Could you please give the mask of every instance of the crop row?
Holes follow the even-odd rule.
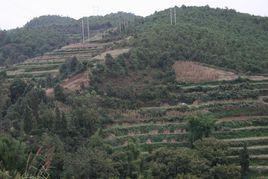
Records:
[[[244,128],[246,129],[238,130],[225,131],[217,132],[213,133],[213,136],[219,139],[231,139],[238,138],[255,137],[263,137],[268,136],[268,128],[256,128],[250,129]]]
[[[264,165],[268,166],[268,155],[250,155],[250,165],[253,166]],[[239,158],[237,154],[236,156],[234,156],[228,157],[228,161],[233,164],[237,164],[238,166],[239,162]]]
[[[151,122],[142,124],[126,125],[119,125],[111,127],[105,130],[104,129],[105,134],[113,134],[116,136],[128,135],[133,134],[133,135],[137,134],[156,133],[182,133],[186,132],[186,120],[185,122],[181,122],[181,117],[178,122],[174,122],[170,123],[165,121],[166,122],[160,123],[155,123]],[[220,131],[227,131],[236,128],[255,126],[268,126],[268,118],[267,116],[259,117],[254,117],[250,118],[249,118],[245,120],[240,119],[236,120],[230,120],[217,123],[215,127],[215,130]]]
[[[109,129],[105,130],[105,133],[110,134],[112,133],[113,134],[117,136],[128,135],[132,133],[133,134],[138,134],[153,133],[157,134],[158,133],[185,133],[186,131],[186,124],[184,123],[171,123],[159,125],[160,124],[155,124],[147,123],[149,124],[141,125],[136,125],[127,127],[127,126],[114,127]]]
[[[253,137],[243,138],[233,139],[229,139],[223,140],[227,142],[230,147],[242,147],[246,142],[247,146],[262,145],[268,145],[268,136],[266,137]]]
[[[154,142],[180,142],[187,141],[187,133],[148,133],[146,134],[133,134],[121,136],[116,137],[116,136],[111,134],[107,139],[112,145],[122,145],[126,142],[127,142],[129,138],[134,138],[140,143],[144,143],[149,142],[147,143]],[[237,130],[225,131],[215,132],[214,131],[213,136],[219,139],[233,139],[251,137],[264,137],[268,136],[268,128],[256,128],[250,129],[244,128],[246,129]]]
[[[235,120],[235,119],[233,120],[223,121],[219,123],[217,123],[217,128],[222,129],[228,129],[241,127],[256,126],[268,126],[268,116],[255,117],[253,116],[248,118],[244,120],[242,116],[241,119]]]
[[[197,106],[195,105],[181,105],[165,107],[142,108],[133,112],[127,113],[123,112],[115,115],[112,120],[112,125],[128,123],[127,124],[143,123],[147,123],[151,122],[153,123],[176,122],[183,122],[187,116],[192,115],[199,113],[204,113],[208,112],[212,114],[217,118],[241,116],[258,115],[262,116],[263,115],[268,115],[268,104],[259,103],[256,101],[250,101],[228,102],[224,102],[211,104],[202,104]]]
[[[248,147],[248,151],[250,155],[267,155],[268,153],[268,146],[250,146],[252,147]],[[231,148],[230,155],[239,155],[239,154],[242,149],[242,147],[238,147],[240,148]]]

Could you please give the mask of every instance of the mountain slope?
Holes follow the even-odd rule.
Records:
[[[42,16],[38,18],[35,18],[26,24],[24,27],[7,31],[0,31],[0,65],[5,65],[18,63],[22,62],[28,58],[31,58],[42,54],[59,48],[63,46],[72,43],[81,41],[81,19],[77,20],[68,17],[56,16]],[[133,14],[120,12],[101,16],[94,16],[88,17],[89,22],[90,34],[93,35],[97,32],[107,30],[108,28],[117,27],[119,22],[128,21],[128,23],[132,22],[141,17],[138,17]],[[85,32],[88,30],[85,24]]]
[[[139,54],[143,56],[146,61],[153,66],[157,66],[163,60],[193,60],[205,63],[211,64],[236,70],[240,72],[261,73],[268,73],[268,17],[261,17],[251,16],[247,14],[238,13],[233,10],[223,9],[214,9],[207,7],[175,7],[177,12],[177,25],[170,25],[169,13],[169,9],[154,14],[145,18],[144,22],[136,27],[137,35],[135,45]]]

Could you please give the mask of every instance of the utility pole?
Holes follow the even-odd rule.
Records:
[[[89,25],[89,18],[87,18],[87,26],[88,36],[88,40],[90,38],[90,34]]]
[[[172,14],[172,7],[170,10],[170,19],[171,25],[173,25]]]
[[[83,44],[85,40],[84,33],[84,22],[82,17],[82,42]]]

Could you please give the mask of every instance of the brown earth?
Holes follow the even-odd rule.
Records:
[[[51,96],[54,92],[54,88],[47,88],[45,91],[46,96]]]
[[[86,72],[80,73],[67,78],[68,79],[63,80],[60,85],[65,89],[67,89],[71,91],[80,90],[82,85],[87,86],[89,85],[89,80],[90,82],[89,75],[88,71],[87,70]]]
[[[196,62],[188,61],[178,61],[174,63],[173,68],[175,70],[176,76],[176,80],[178,81],[187,82],[191,82],[195,83],[205,81],[214,81],[229,80],[233,80],[237,78],[238,77],[235,73],[222,70],[210,67],[205,66]]]

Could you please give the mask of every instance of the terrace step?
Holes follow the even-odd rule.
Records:
[[[256,144],[256,146],[252,146],[246,147],[249,149],[247,150],[254,149],[266,149],[266,147],[268,151],[268,145],[261,145],[257,146]],[[229,149],[234,150],[241,150],[244,148],[242,147],[232,147]]]
[[[246,130],[259,129],[268,129],[268,126],[249,126],[247,127],[235,128],[231,129],[231,131],[235,131]]]
[[[268,140],[268,136],[266,137],[267,136],[263,137],[254,137],[240,138],[226,139],[222,139],[223,141],[232,142],[237,141],[242,142],[240,141],[244,142],[248,141],[263,140]]]

